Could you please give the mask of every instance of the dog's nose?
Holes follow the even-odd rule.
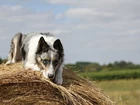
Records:
[[[54,74],[48,74],[49,79],[50,78],[53,78]]]

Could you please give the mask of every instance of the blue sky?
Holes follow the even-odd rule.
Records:
[[[57,36],[56,37],[60,38],[64,46],[65,50],[65,63],[74,63],[77,61],[85,61],[98,62],[102,64],[122,60],[131,61],[135,63],[140,63],[140,28],[139,30],[140,24],[140,1],[136,0],[76,0],[70,0],[72,1],[64,0],[23,0],[25,1],[14,0],[10,1],[0,0],[0,49],[1,47],[0,53],[0,57],[6,58],[8,54],[10,45],[10,41],[14,34],[18,32],[26,33],[35,32],[50,32]]]

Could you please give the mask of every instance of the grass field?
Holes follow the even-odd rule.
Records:
[[[96,82],[97,86],[104,90],[115,103],[116,101],[116,104],[114,105],[140,105],[140,79],[129,79],[127,80],[120,80],[104,81],[100,81]]]
[[[121,70],[117,70],[107,71],[93,72],[83,72],[77,73],[80,75],[86,78],[89,78],[91,80],[111,80],[126,79],[135,79],[140,78],[140,69],[130,69],[126,70],[128,69],[125,69]]]

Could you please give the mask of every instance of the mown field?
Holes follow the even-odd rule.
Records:
[[[116,101],[116,104],[114,105],[139,105],[140,103],[140,79],[127,79],[129,80],[123,79],[125,80],[111,80],[113,81],[108,80],[102,81],[98,81],[96,82],[97,86],[104,90],[115,103]]]
[[[140,70],[138,69],[134,69],[128,70],[130,69],[127,69],[123,70],[116,70],[108,71],[92,72],[82,72],[78,74],[84,77],[89,79],[90,80],[95,82],[96,81],[97,86],[104,90],[109,96],[116,104],[114,105],[140,105]]]

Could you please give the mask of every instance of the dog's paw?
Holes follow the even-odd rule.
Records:
[[[14,59],[12,59],[11,63],[16,63],[16,60]]]
[[[4,64],[7,65],[8,65],[12,63],[11,61],[8,61]]]
[[[56,77],[55,79],[55,83],[59,85],[62,85],[63,81],[63,78],[61,77]]]

